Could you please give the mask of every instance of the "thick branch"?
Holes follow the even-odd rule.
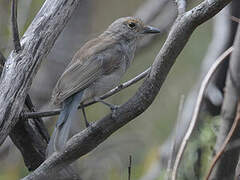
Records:
[[[39,122],[35,120],[30,119],[32,120],[24,121],[22,118],[14,127],[10,134],[11,139],[20,151],[23,157],[24,162],[29,171],[32,171],[38,167],[45,159],[45,153],[48,142],[48,141],[45,136],[42,135],[41,130],[39,127]]]
[[[145,111],[152,103],[159,91],[177,57],[183,49],[192,33],[197,26],[209,19],[217,13],[231,1],[229,0],[213,0],[211,4],[207,0],[177,19],[164,45],[155,59],[150,72],[143,83],[134,96],[116,110],[114,118],[110,113],[102,119],[94,123],[88,128],[72,137],[68,142],[64,151],[55,153],[51,156],[37,169],[32,173],[23,179],[43,179],[47,177],[51,177],[51,174],[59,170],[73,161],[89,152],[95,148],[117,130]]]
[[[45,159],[45,153],[46,149],[49,139],[50,138],[47,130],[41,118],[36,118],[33,120],[27,120],[21,119],[14,127],[11,131],[10,136],[12,140],[22,154],[25,164],[29,171],[31,171],[37,168]],[[33,104],[29,95],[27,95],[27,97],[25,101],[25,104],[29,110],[34,112],[35,110]],[[0,51],[0,77],[6,60],[2,53]]]
[[[1,145],[9,133],[16,123],[21,112],[23,108],[24,101],[33,78],[36,73],[39,66],[43,57],[47,55],[54,43],[59,34],[63,29],[67,21],[80,0],[46,0],[43,6],[33,21],[21,40],[22,48],[21,52],[18,53],[12,52],[8,58],[2,74],[2,77],[0,82],[1,86],[0,93],[0,101],[1,105],[0,110],[0,143]]]

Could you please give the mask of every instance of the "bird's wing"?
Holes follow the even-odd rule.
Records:
[[[102,75],[108,73],[114,69],[111,67],[116,67],[119,63],[115,60],[121,55],[120,51],[115,48],[109,44],[104,46],[99,45],[101,48],[97,47],[99,46],[89,47],[91,49],[85,50],[80,50],[78,53],[82,54],[79,56],[75,56],[72,61],[62,75],[58,81],[54,89],[52,96],[52,100],[54,104],[59,104],[69,97],[75,93],[80,91],[86,88],[98,79]]]
[[[52,97],[55,104],[58,104],[62,102],[67,98],[77,92],[82,90],[86,88],[99,77],[102,73],[102,58],[98,56],[95,57],[90,59],[82,64],[78,63],[77,62],[68,67],[61,77],[58,81],[54,89]]]

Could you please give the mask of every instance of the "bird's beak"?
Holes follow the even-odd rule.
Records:
[[[160,30],[157,28],[150,26],[144,26],[143,31],[142,33],[145,34],[151,34],[160,33]]]

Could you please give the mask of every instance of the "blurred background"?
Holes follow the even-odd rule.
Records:
[[[161,146],[167,139],[173,130],[177,118],[179,102],[181,95],[187,96],[196,83],[199,78],[200,68],[212,37],[212,19],[206,23],[202,25],[194,32],[189,41],[177,60],[154,103],[141,115],[118,131],[93,151],[79,160],[79,168],[80,176],[85,180],[92,180],[101,179],[108,180],[112,179],[117,180],[126,180],[129,155],[133,157],[132,172],[132,180],[141,179],[152,167],[155,161],[161,158]],[[166,37],[170,27],[176,16],[176,7],[171,1],[141,0],[103,0],[99,1],[95,0],[90,1],[82,0],[82,1],[64,30],[59,37],[50,53],[43,62],[30,91],[30,95],[34,103],[38,110],[47,110],[56,108],[48,105],[53,87],[66,66],[71,59],[73,55],[85,42],[101,33],[116,19],[120,17],[134,15],[141,17],[146,23],[157,26],[162,30],[162,34],[153,37],[147,37],[141,41],[133,64],[121,82],[127,81],[143,71],[152,64]],[[29,172],[24,164],[21,154],[8,137],[3,146],[0,147],[0,180],[14,180],[25,176]],[[7,57],[10,51],[13,49],[12,44],[10,20],[10,1],[2,1],[0,3],[0,51]],[[34,1],[30,0],[19,1],[18,8],[18,18],[20,34],[22,35],[44,2],[43,0]],[[116,104],[121,104],[134,94],[142,81],[124,90],[110,98],[106,101]],[[102,118],[108,113],[109,109],[100,104],[96,104],[86,109],[88,120],[95,121]],[[50,133],[57,117],[44,119]],[[194,3],[190,2],[188,8],[193,7],[201,1],[194,1]],[[157,175],[161,178],[162,174]],[[143,9],[147,7],[151,9]]]

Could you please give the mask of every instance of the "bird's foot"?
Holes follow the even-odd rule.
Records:
[[[105,105],[109,107],[112,112],[112,117],[115,118],[116,116],[116,112],[115,114],[116,111],[119,107],[119,105],[111,104],[107,102],[104,101],[98,97],[95,97],[95,101],[100,102]]]
[[[86,122],[88,123],[84,123],[86,124],[86,128],[93,127],[91,126],[95,123],[93,122]]]
[[[121,106],[117,105],[114,105],[110,108],[112,112],[112,118],[116,118],[117,117],[116,112],[116,110]]]

